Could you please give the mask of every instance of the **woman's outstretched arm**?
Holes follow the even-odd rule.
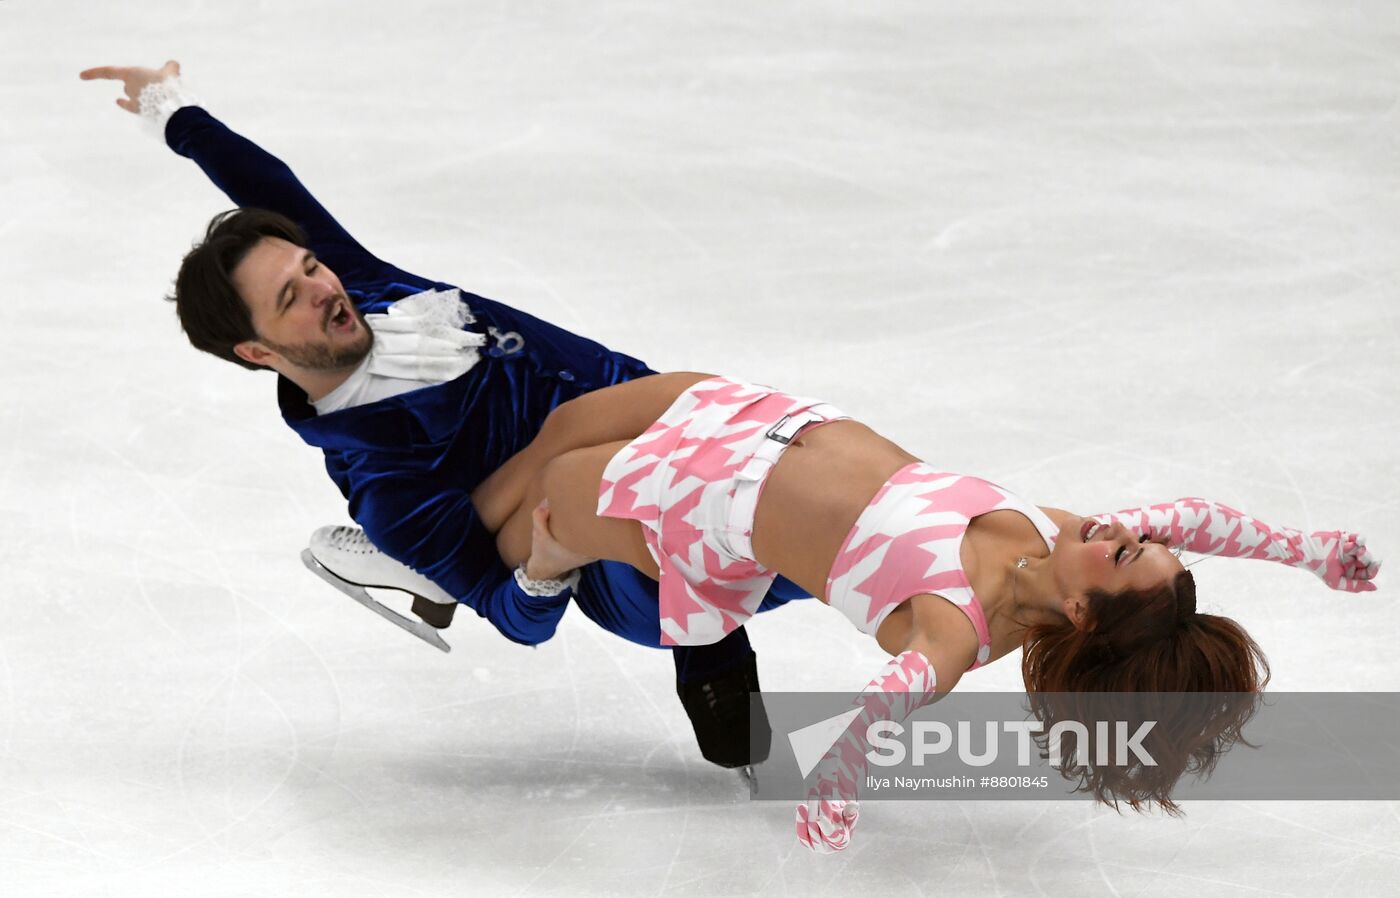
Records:
[[[946,618],[923,612],[949,604],[939,599],[931,602],[913,602],[915,632],[907,648],[888,662],[868,683],[852,704],[860,709],[814,770],[807,801],[796,808],[796,832],[799,842],[818,853],[829,853],[846,848],[858,817],[858,797],[868,771],[869,727],[885,720],[901,724],[920,708],[951,692],[976,656],[976,639],[956,631],[946,632]]]
[[[1373,580],[1382,563],[1367,549],[1363,535],[1341,530],[1304,532],[1295,529],[1273,527],[1226,505],[1195,497],[1186,497],[1176,501],[1090,516],[1104,522],[1117,521],[1148,538],[1200,554],[1262,559],[1310,570],[1333,589],[1355,592],[1376,590]]]

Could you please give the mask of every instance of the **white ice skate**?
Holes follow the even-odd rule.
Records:
[[[457,604],[455,599],[430,580],[381,552],[359,528],[346,526],[326,526],[312,533],[309,547],[301,552],[303,563],[315,574],[358,602],[391,622],[444,652],[450,652],[450,647],[436,631],[449,625]],[[413,613],[422,620],[414,620],[391,609],[371,596],[366,587],[397,589],[413,595]]]

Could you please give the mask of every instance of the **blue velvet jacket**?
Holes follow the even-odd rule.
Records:
[[[279,376],[278,399],[284,420],[308,443],[323,450],[328,473],[349,501],[349,512],[381,550],[429,577],[516,642],[534,645],[552,636],[571,596],[533,597],[522,591],[498,556],[493,535],[483,527],[469,499],[470,490],[534,437],[551,408],[590,390],[651,373],[642,362],[502,304],[461,291],[477,321],[467,328],[520,334],[524,346],[507,341],[508,355],[493,341],[472,370],[449,382],[318,417],[303,390]],[[306,231],[311,249],[339,276],[349,295],[364,312],[382,311],[394,301],[429,288],[447,289],[451,286],[408,273],[370,254],[323,208],[284,164],[198,107],[184,107],[171,116],[164,135],[172,150],[193,160],[235,204],[275,210],[299,223]],[[655,586],[628,567],[608,562],[586,566],[579,592],[612,602],[579,602],[592,619],[632,640],[655,645]],[[652,608],[650,624],[638,630],[632,608]]]

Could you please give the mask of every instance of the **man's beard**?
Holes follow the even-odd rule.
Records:
[[[264,337],[258,339],[293,365],[305,370],[318,371],[335,371],[357,366],[368,355],[373,344],[373,335],[364,318],[352,303],[347,304],[359,325],[361,339],[349,344],[333,345],[329,342],[316,344],[306,343],[295,345],[277,343]]]

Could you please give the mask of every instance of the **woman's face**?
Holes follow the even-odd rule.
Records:
[[[1120,523],[1101,524],[1090,518],[1072,517],[1062,526],[1050,558],[1056,583],[1067,604],[1081,606],[1088,591],[1096,590],[1112,594],[1128,589],[1147,590],[1169,583],[1184,567],[1163,542],[1142,542],[1139,536]],[[1066,614],[1078,624],[1076,615],[1067,610]]]

